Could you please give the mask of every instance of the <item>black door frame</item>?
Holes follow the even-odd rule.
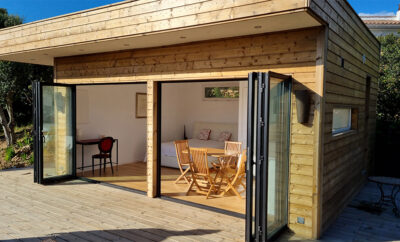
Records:
[[[246,170],[246,183],[247,187],[246,192],[246,241],[265,241],[268,239],[267,223],[268,179],[268,167],[269,125],[270,93],[270,77],[281,79],[285,81],[291,82],[291,76],[284,75],[272,72],[255,72],[249,74],[248,83],[248,115],[247,156],[248,160]],[[253,186],[254,174],[253,176],[254,167],[256,176],[255,189]],[[258,134],[254,137],[255,132]]]
[[[143,84],[147,85],[147,82],[130,82],[108,83],[88,83],[74,84],[52,83],[43,83],[36,81],[32,82],[33,104],[33,123],[34,145],[33,143],[34,151],[34,183],[44,184],[60,182],[67,180],[75,179],[79,178],[90,182],[98,183],[99,181],[88,178],[76,176],[76,86],[91,86],[114,85],[130,85]],[[42,86],[63,86],[72,88],[73,100],[72,99],[73,109],[71,112],[73,124],[73,146],[74,152],[72,169],[73,167],[73,174],[71,175],[63,176],[52,178],[43,179],[43,172],[42,174],[43,162],[41,155],[43,152],[42,142],[43,137],[41,132],[42,122]],[[145,194],[146,192],[130,188],[126,188],[127,189],[141,194]],[[110,186],[114,186],[120,188],[125,188],[120,186],[109,184]]]
[[[34,140],[34,183],[45,184],[59,182],[76,178],[76,143],[75,145],[76,137],[76,85],[63,84],[55,83],[45,83],[34,81],[32,85],[33,95],[33,108]],[[43,178],[43,148],[44,136],[42,131],[43,129],[43,110],[42,106],[43,102],[43,86],[58,86],[67,87],[71,88],[71,95],[72,108],[71,112],[72,118],[72,134],[73,138],[72,151],[72,174],[59,176],[48,178]]]

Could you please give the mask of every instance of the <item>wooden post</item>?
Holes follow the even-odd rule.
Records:
[[[148,81],[147,84],[147,186],[148,188],[147,193],[148,197],[153,197],[157,196],[157,135],[157,129],[158,131],[157,122],[158,119],[157,114],[157,107],[158,97],[157,82],[152,81]]]
[[[314,177],[313,186],[313,195],[312,238],[316,239],[320,237],[322,233],[322,190],[323,180],[322,176],[323,174],[324,134],[324,120],[325,112],[324,103],[325,82],[326,60],[328,40],[328,28],[322,28],[317,39],[316,73],[316,92],[314,101],[316,110],[314,119],[315,118],[314,154],[313,177]]]

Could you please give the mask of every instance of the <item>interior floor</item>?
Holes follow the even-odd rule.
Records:
[[[221,209],[241,214],[245,214],[245,192],[241,191],[242,199],[230,192],[226,193],[223,197],[219,195],[214,194],[207,199],[205,195],[197,193],[196,191],[192,191],[186,194],[189,185],[184,183],[182,179],[177,185],[174,181],[179,177],[180,173],[179,169],[163,167],[161,169],[161,191],[162,195],[186,201]],[[96,169],[93,176],[92,171],[86,171],[77,175],[86,177],[91,179],[125,187],[131,188],[142,191],[147,191],[146,162],[136,162],[117,166],[119,167],[114,166],[114,174],[112,174],[110,166],[108,164],[105,172],[102,171],[102,175],[100,177],[100,171]]]

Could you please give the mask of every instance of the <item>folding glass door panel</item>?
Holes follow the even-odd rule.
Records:
[[[287,221],[288,177],[289,143],[290,119],[290,99],[291,77],[271,72],[267,73],[252,73],[249,75],[248,124],[248,148],[247,179],[246,224],[246,237],[247,241],[265,241],[286,225]]]
[[[75,177],[75,87],[66,85],[46,84],[35,82],[33,86],[34,92],[34,103],[35,155],[35,182],[40,183],[45,183],[49,181]]]

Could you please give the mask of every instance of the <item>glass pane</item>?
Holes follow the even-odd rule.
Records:
[[[333,111],[333,117],[332,132],[334,133],[343,131],[350,130],[351,126],[351,108],[334,108]]]
[[[288,87],[282,80],[274,78],[270,78],[270,105],[269,114],[270,118],[269,129],[269,146],[268,169],[268,189],[267,224],[268,238],[287,223],[288,171],[288,161],[289,145],[288,147],[289,124],[290,120],[289,115],[290,100]]]
[[[73,127],[71,111],[72,113],[72,92],[69,87],[53,86],[43,86],[42,93],[43,98],[42,102],[43,124],[42,131],[44,136],[43,147],[43,179],[57,176],[68,175],[72,175],[73,149]]]

